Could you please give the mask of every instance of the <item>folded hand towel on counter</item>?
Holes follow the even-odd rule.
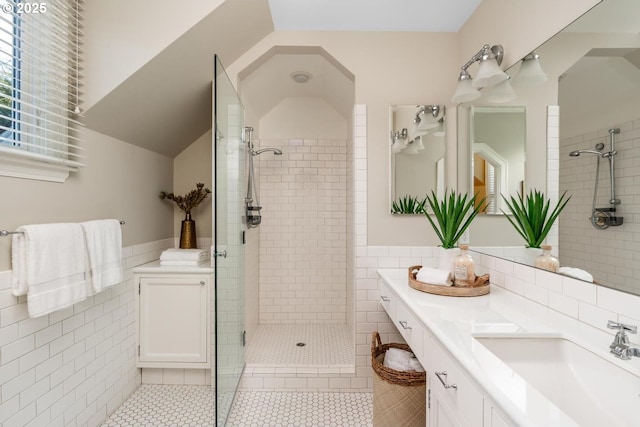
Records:
[[[432,285],[451,286],[452,284],[451,275],[449,271],[442,270],[435,268],[426,267],[422,267],[416,274],[416,279],[417,281]]]
[[[200,266],[205,264],[209,261],[208,260],[202,261],[191,261],[171,260],[167,260],[165,261],[161,260],[160,263],[161,266]]]
[[[162,261],[189,261],[206,262],[210,258],[208,250],[202,249],[185,249],[171,248],[162,252],[160,259]]]
[[[122,254],[122,239],[121,226],[118,220],[113,219],[109,220],[97,220],[80,223],[83,230],[86,241],[87,252],[89,264],[88,271],[88,279],[90,292],[97,293],[108,287],[123,282]]]
[[[87,285],[85,273],[87,263],[85,239],[82,228],[79,224],[62,223],[60,224],[42,224],[22,226],[17,229],[22,234],[15,234],[12,239],[12,293],[16,296],[27,294],[27,306],[30,317],[38,317],[70,306],[87,298]]]
[[[583,270],[578,268],[566,267],[560,267],[557,272],[574,278],[589,282],[593,282],[593,276],[589,273]]]

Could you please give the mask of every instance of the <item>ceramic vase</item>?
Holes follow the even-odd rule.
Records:
[[[439,261],[438,265],[438,269],[443,270],[449,271],[451,273],[451,277],[453,278],[454,270],[454,262],[455,258],[460,252],[459,248],[444,248],[440,247]]]

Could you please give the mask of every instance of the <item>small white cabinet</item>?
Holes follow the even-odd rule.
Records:
[[[137,343],[138,347],[137,366],[145,368],[210,368],[209,322],[210,316],[210,292],[211,274],[176,272],[167,273],[147,271],[135,274],[136,296]]]

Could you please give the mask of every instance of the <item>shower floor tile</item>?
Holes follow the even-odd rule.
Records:
[[[365,427],[372,426],[372,393],[303,393],[281,392],[238,392],[226,424],[230,427],[250,427],[285,426],[306,427],[326,426]],[[108,427],[214,427],[214,413],[215,397],[213,389],[207,386],[179,385],[161,385],[145,384],[138,388],[101,426]]]
[[[263,367],[286,367],[290,368],[301,367],[323,367],[346,368],[352,367],[354,363],[353,349],[349,337],[346,325],[334,324],[264,324],[259,326],[246,352],[246,362],[248,368]],[[304,346],[296,345],[304,342]]]
[[[303,427],[330,426],[344,426],[363,427],[372,426],[373,410],[373,399],[371,393],[302,393],[280,392],[238,392],[226,425],[230,427],[256,427],[279,426]]]

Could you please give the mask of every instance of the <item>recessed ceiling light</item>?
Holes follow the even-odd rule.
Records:
[[[297,72],[293,72],[290,76],[295,82],[300,83],[305,83],[309,81],[312,77],[313,76],[309,73],[304,71],[295,71]]]

